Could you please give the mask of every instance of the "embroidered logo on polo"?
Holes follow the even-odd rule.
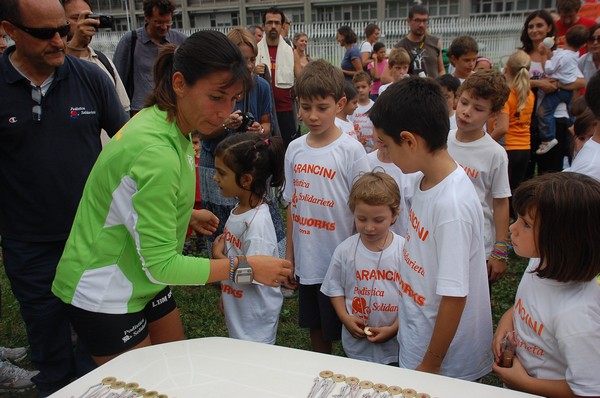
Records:
[[[96,110],[86,110],[86,108],[82,106],[80,107],[71,107],[70,110],[69,114],[72,119],[76,119],[80,117],[80,116],[91,115],[96,115]]]
[[[17,117],[13,116],[12,118],[11,116],[8,120],[8,122],[12,124],[17,123],[18,119],[17,121]]]

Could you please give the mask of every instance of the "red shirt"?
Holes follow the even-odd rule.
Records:
[[[293,111],[293,107],[291,95],[291,89],[280,89],[275,86],[275,76],[276,62],[277,46],[268,46],[269,53],[271,60],[271,76],[272,82],[271,86],[273,91],[275,103],[275,108],[277,112]]]
[[[589,29],[592,26],[596,24],[595,20],[586,17],[580,16],[576,23],[573,25],[566,27],[562,24],[561,20],[556,21],[557,35],[556,42],[558,47],[564,47],[566,44],[566,34],[569,28],[576,25],[582,25]],[[580,48],[579,53],[580,56],[587,52],[587,46],[585,45]]]

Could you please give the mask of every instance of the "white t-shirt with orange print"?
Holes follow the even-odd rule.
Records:
[[[530,376],[540,379],[557,380],[566,380],[574,394],[581,396],[600,396],[600,379],[597,374],[600,367],[600,289],[595,279],[585,282],[560,282],[552,279],[542,278],[531,272],[539,266],[539,259],[531,259],[519,285],[515,299],[513,321],[517,339],[516,353],[522,365]]]
[[[284,165],[286,182],[283,197],[289,204],[292,215],[286,222],[293,222],[292,236],[294,251],[295,274],[303,285],[322,284],[335,248],[353,233],[354,218],[347,204],[351,187],[361,173],[371,171],[364,148],[357,140],[346,134],[342,134],[335,141],[321,148],[313,148],[306,143],[307,134],[291,142],[286,152]]]
[[[441,375],[468,380],[475,380],[489,373],[493,360],[491,349],[492,323],[483,235],[483,213],[475,188],[461,167],[457,165],[455,170],[435,186],[425,191],[416,186],[409,215],[409,222],[401,267],[401,293],[399,309],[399,325],[400,367],[414,369],[421,363],[431,339],[442,296],[468,297],[456,334],[441,365]]]

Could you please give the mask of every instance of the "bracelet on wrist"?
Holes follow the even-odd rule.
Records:
[[[442,355],[435,353],[428,348],[427,349],[427,353],[428,353],[434,357],[438,359],[443,360],[445,357],[445,355]]]
[[[235,261],[236,256],[230,256],[229,258],[230,264],[229,277],[230,281],[234,282],[235,276],[235,271],[237,267],[236,268]]]

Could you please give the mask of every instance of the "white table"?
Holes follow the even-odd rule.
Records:
[[[218,337],[187,340],[143,348],[125,353],[79,379],[52,395],[57,398],[81,397],[90,387],[99,383],[104,377],[111,376],[128,383],[136,382],[148,391],[155,390],[171,398],[224,397],[264,398],[277,397],[307,397],[310,392],[316,378],[322,370],[328,370],[348,376],[354,376],[362,380],[414,389],[420,393],[429,393],[431,397],[448,398],[475,397],[479,398],[530,397],[535,396],[504,389],[430,374],[301,350]],[[343,387],[343,383],[336,383],[335,393]]]

